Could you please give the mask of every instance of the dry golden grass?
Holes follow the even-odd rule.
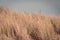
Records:
[[[0,40],[60,40],[60,17],[56,16],[48,16],[37,13],[23,12],[12,12],[9,8],[5,9],[0,8]]]

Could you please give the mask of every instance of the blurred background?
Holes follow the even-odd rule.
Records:
[[[51,14],[56,15],[60,14],[60,0],[0,0],[0,5],[2,5],[4,7],[10,7],[10,9],[14,10],[23,11],[27,11],[36,12],[40,12],[50,15],[50,14],[53,15]]]

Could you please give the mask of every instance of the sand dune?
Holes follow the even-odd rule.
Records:
[[[0,40],[60,40],[60,17],[56,16],[48,16],[38,13],[34,13],[30,12],[32,13],[28,12],[14,12],[9,9],[10,8],[4,9],[0,7]]]

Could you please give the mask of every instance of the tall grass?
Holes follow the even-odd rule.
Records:
[[[34,13],[30,12],[32,13],[28,12],[15,12],[11,11],[8,7],[7,9],[0,8],[0,40],[60,40],[60,17],[56,16],[47,16],[42,14],[36,13]]]

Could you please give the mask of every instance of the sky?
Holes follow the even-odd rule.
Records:
[[[57,14],[55,15],[60,14],[60,0],[0,0],[0,5],[2,5],[4,7],[10,7],[10,9],[15,10],[21,11],[25,11],[38,12],[42,12],[48,14]]]

